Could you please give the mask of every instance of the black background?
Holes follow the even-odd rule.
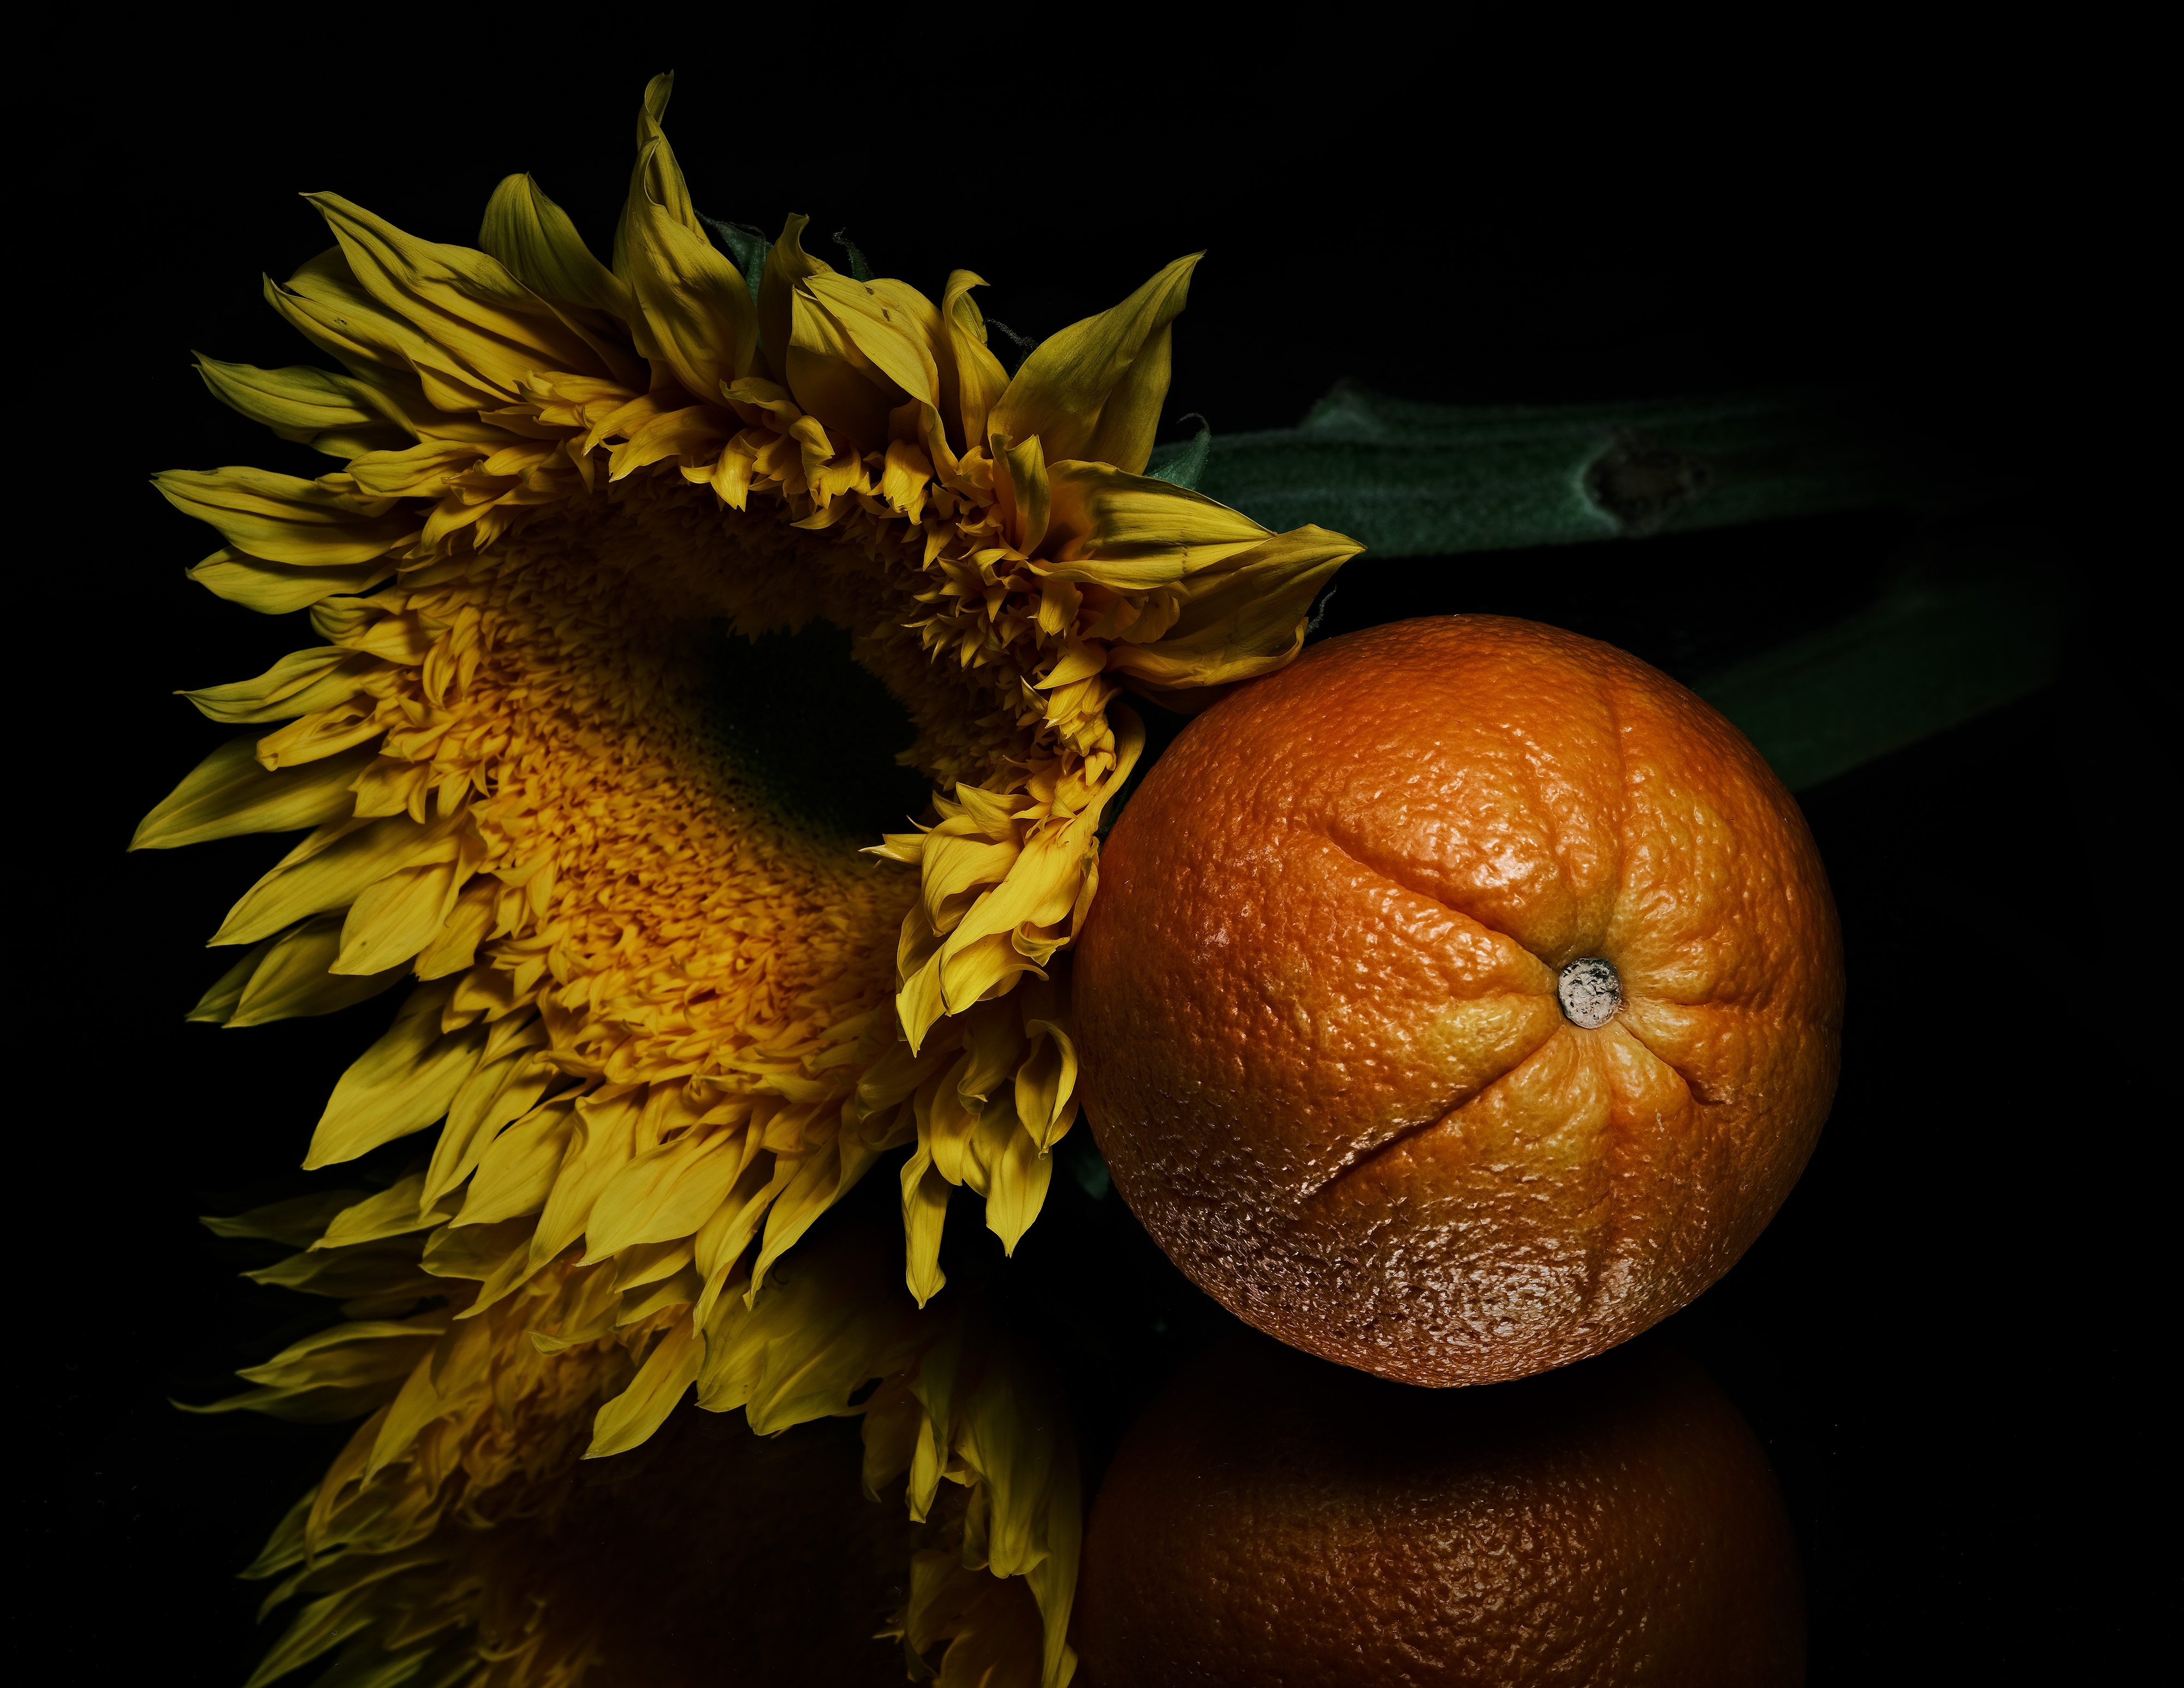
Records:
[[[264,1258],[210,1240],[192,1219],[282,1194],[332,1078],[386,1021],[390,1002],[230,1035],[180,1020],[224,963],[202,940],[280,846],[259,838],[125,856],[132,823],[224,734],[170,692],[251,674],[312,637],[213,599],[180,576],[215,543],[143,484],[152,470],[246,462],[309,476],[333,465],[248,426],[203,392],[187,352],[270,365],[314,359],[259,300],[259,271],[283,275],[328,243],[298,191],[332,188],[429,238],[468,242],[499,176],[529,169],[605,252],[645,76],[679,70],[668,125],[702,211],[767,227],[808,210],[815,253],[844,226],[877,268],[935,292],[952,266],[989,277],[988,313],[1034,338],[1115,301],[1178,253],[1207,249],[1178,331],[1170,418],[1201,412],[1218,432],[1290,425],[1337,378],[1446,401],[1616,398],[1854,377],[1879,382],[1904,416],[2008,471],[2013,494],[1977,520],[2068,576],[2079,605],[2062,684],[1803,795],[1844,916],[1852,987],[1842,1090],[1816,1160],[1773,1228],[1671,1331],[1730,1390],[1771,1450],[1797,1526],[1812,1606],[1814,1682],[2103,1680],[2151,1586],[2114,1531],[2117,1499],[2141,1487],[2148,1429],[2128,1318],[2160,1132],[2139,1079],[2164,1028],[2114,983],[2148,945],[2167,945],[2135,827],[2174,778],[2156,746],[2126,555],[2088,524],[2072,432],[2092,394],[2087,281],[2118,264],[2060,108],[2008,68],[1947,54],[1884,72],[1832,62],[1825,42],[1712,38],[1664,79],[1606,43],[1597,75],[1574,74],[1569,44],[1453,25],[1423,40],[1188,47],[1153,19],[1052,39],[1010,36],[1010,23],[813,18],[764,26],[629,14],[627,28],[452,14],[273,40],[261,32],[83,44],[85,70],[54,61],[37,152],[48,261],[18,307],[46,377],[17,436],[18,492],[50,500],[16,627],[19,744],[34,772],[16,810],[17,884],[31,910],[16,1212],[36,1241],[19,1260],[18,1457],[53,1481],[31,1528],[67,1602],[70,1680],[239,1683],[264,1643],[236,1570],[347,1432],[181,1413],[324,1312],[232,1276]],[[1922,527],[1888,513],[1561,551],[1353,564],[1327,630],[1431,610],[1502,610],[1580,627],[1687,676],[1858,602]],[[1056,1206],[1024,1246],[1026,1272],[1067,1278],[1071,1240],[1130,1225],[1056,1179]],[[1145,1245],[1126,1310],[1179,1295]],[[1086,1412],[1119,1423],[1140,1384],[1092,1380]]]

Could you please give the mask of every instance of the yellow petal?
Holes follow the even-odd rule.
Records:
[[[359,693],[363,666],[355,654],[340,647],[326,646],[304,649],[284,657],[265,673],[251,680],[181,692],[207,718],[231,724],[247,724],[285,720],[343,702]]]
[[[415,430],[403,413],[371,382],[309,366],[266,369],[214,359],[195,354],[199,374],[217,398],[284,438],[307,443],[332,431],[351,433],[382,428],[414,437]]]
[[[649,81],[636,123],[635,144],[638,161],[633,172],[632,193],[625,199],[625,216],[631,200],[642,199],[660,204],[673,220],[695,232],[702,229],[688,192],[687,185],[667,142],[662,121],[671,95],[673,73],[661,73]],[[626,269],[621,230],[618,226],[612,265],[618,275]]]
[[[703,404],[718,401],[726,385],[752,371],[757,351],[757,316],[744,279],[731,261],[711,245],[701,229],[677,216],[655,197],[658,175],[664,170],[679,185],[680,175],[663,143],[639,165],[622,221],[621,265],[642,317],[638,350],[665,363],[687,393]]]
[[[469,414],[505,403],[504,396],[467,376],[423,334],[378,307],[357,282],[338,247],[302,265],[285,284],[265,279],[264,298],[292,327],[343,364],[354,376],[375,384],[389,378],[415,380],[426,403],[435,410]]]
[[[496,918],[501,889],[496,880],[476,879],[465,889],[437,933],[415,956],[416,977],[426,982],[468,970],[474,965],[477,947],[486,940]]]
[[[342,919],[326,916],[306,922],[248,952],[229,978],[242,972],[231,1000],[222,1011],[214,1003],[215,987],[187,1017],[242,1028],[287,1018],[331,1014],[378,994],[403,980],[409,969],[398,965],[377,974],[337,975],[328,971],[340,952]]]
[[[351,905],[372,884],[435,852],[452,856],[458,845],[451,833],[462,817],[421,827],[403,814],[367,822],[332,822],[302,842],[239,900],[210,942],[215,944],[252,943],[299,920]]]
[[[655,415],[632,430],[627,439],[612,449],[610,480],[619,481],[647,465],[675,456],[710,459],[719,452],[722,442],[737,432],[738,424],[731,413],[717,405],[700,405],[682,408]]]
[[[461,1210],[453,1224],[460,1230],[488,1227],[539,1212],[549,1196],[555,1177],[576,1133],[572,1100],[557,1100],[539,1105],[495,1137],[480,1161]]]
[[[635,1134],[643,1101],[643,1093],[623,1093],[609,1100],[580,1096],[575,1102],[576,1139],[557,1175],[532,1241],[530,1259],[534,1268],[553,1260],[583,1233],[599,1195],[629,1167],[635,1154]]]
[[[934,466],[925,452],[906,440],[893,440],[888,446],[879,496],[889,507],[915,523],[921,519]]]
[[[616,1328],[634,1324],[677,1307],[693,1308],[701,1296],[703,1280],[694,1269],[687,1265],[655,1280],[648,1280],[623,1296],[614,1322]],[[694,1319],[694,1311],[684,1317]]]
[[[345,753],[382,736],[387,729],[367,699],[359,699],[332,709],[315,711],[257,740],[256,758],[268,771],[296,767]]]
[[[694,1237],[687,1236],[637,1246],[619,1253],[615,1261],[614,1284],[617,1293],[659,1282],[677,1275],[693,1264],[694,1255]],[[617,1315],[617,1324],[632,1322],[626,1313]]]
[[[1016,549],[1027,556],[1036,554],[1048,535],[1051,496],[1043,442],[1036,434],[1010,446],[998,432],[992,440],[997,465],[1004,471],[995,478],[995,489]]]
[[[153,476],[155,487],[178,509],[213,526],[230,545],[255,558],[298,565],[337,565],[369,562],[415,535],[418,522],[408,511],[389,509],[387,500],[364,498],[326,483],[247,467],[231,467],[210,471],[170,471]]]
[[[171,848],[252,833],[290,831],[320,827],[347,816],[354,808],[349,787],[375,753],[363,749],[292,770],[268,771],[257,760],[254,736],[228,741],[198,766],[140,823],[129,847],[132,850]],[[277,921],[269,932],[288,922]]]
[[[247,1368],[238,1374],[263,1387],[204,1407],[184,1407],[185,1412],[209,1412],[246,1408],[304,1422],[335,1422],[369,1412],[395,1395],[412,1369],[430,1352],[448,1319],[444,1312],[399,1321],[362,1321],[340,1325],[304,1339],[263,1365]]]
[[[706,1357],[700,1379],[700,1405],[711,1412],[744,1407],[753,1432],[768,1435],[800,1423],[850,1412],[850,1398],[879,1370],[879,1362],[898,1340],[911,1312],[909,1301],[892,1288],[893,1272],[882,1251],[853,1235],[800,1258],[798,1270],[757,1290],[749,1299],[723,1300],[705,1334]]]
[[[1066,1409],[1007,1356],[998,1356],[963,1402],[957,1446],[989,1486],[992,1498],[987,1545],[989,1568],[997,1576],[1017,1576],[1034,1568],[1049,1552],[1047,1513],[1069,1459]],[[1073,1486],[1075,1472],[1066,1473]]]
[[[855,442],[861,449],[876,449],[886,444],[889,432],[889,414],[908,398],[904,390],[861,353],[838,319],[801,285],[789,293],[791,326],[786,364],[787,382],[799,405],[834,437]]]
[[[823,1142],[808,1156],[768,1212],[760,1252],[751,1269],[753,1284],[763,1284],[772,1266],[804,1236],[812,1224],[853,1187],[878,1155],[878,1150],[853,1132],[838,1133],[831,1145]]]
[[[938,1493],[938,1485],[950,1462],[958,1426],[960,1387],[965,1381],[967,1341],[965,1320],[959,1317],[921,1357],[911,1390],[924,1409],[926,1421],[913,1453],[905,1493],[906,1507],[913,1521],[924,1523]]]
[[[341,950],[331,970],[342,975],[373,975],[408,963],[442,932],[470,870],[457,860],[407,868],[385,877],[362,891],[350,908],[341,932]]]
[[[968,1059],[962,1056],[956,1066],[931,1083],[929,1095],[921,1092],[918,1124],[920,1149],[928,1151],[935,1170],[951,1184],[968,1185],[983,1195],[985,1182],[972,1149],[983,1102],[963,1095],[957,1078]]]
[[[488,1033],[482,1025],[446,1034],[440,1025],[448,992],[442,986],[425,986],[412,994],[391,1028],[343,1074],[316,1128],[304,1167],[308,1170],[352,1159],[439,1120],[477,1064]]]
[[[1085,460],[1111,464],[1133,475],[1143,470],[1149,458],[1170,376],[1171,325],[1186,301],[1189,277],[1201,253],[1173,261],[1117,307],[1061,330],[1031,350],[993,410],[989,427],[1017,442],[1037,434],[1045,440],[1049,460]]]
[[[1079,682],[1103,671],[1106,663],[1106,651],[1103,645],[1067,636],[1051,666],[1033,683],[1037,690],[1050,690]]]
[[[489,254],[471,248],[421,241],[337,194],[321,193],[304,196],[326,218],[358,285],[387,314],[410,326],[468,379],[511,402],[519,397],[516,383],[532,371],[560,371],[612,379],[618,372],[548,304]]]
[[[661,1337],[627,1389],[602,1407],[594,1418],[593,1439],[583,1457],[593,1459],[622,1452],[643,1444],[659,1427],[697,1379],[705,1351],[693,1319],[686,1316]]]
[[[1008,372],[989,348],[983,317],[968,290],[987,283],[972,271],[958,270],[949,276],[941,307],[949,358],[939,360],[940,394],[938,408],[947,426],[949,437],[959,454],[989,439],[991,409],[1008,386]]]
[[[281,939],[269,938],[247,950],[203,995],[185,1017],[186,1022],[226,1025],[240,1004],[243,994],[261,965],[268,959]]]
[[[259,1207],[230,1217],[204,1217],[199,1222],[217,1236],[259,1238],[283,1243],[296,1249],[307,1249],[343,1210],[365,1196],[359,1189],[317,1192]]]
[[[1056,1480],[1050,1485],[1045,1495],[1041,1532],[1047,1551],[1044,1557],[1023,1574],[1040,1615],[1044,1634],[1041,1681],[1044,1688],[1067,1688],[1075,1669],[1076,1655],[1066,1641],[1078,1577],[1083,1535],[1080,1493],[1078,1486],[1074,1454],[1065,1439]]]
[[[717,1132],[700,1137],[688,1136],[653,1149],[625,1165],[600,1195],[586,1224],[587,1260],[604,1259],[635,1245],[693,1235],[714,1216],[745,1167],[740,1134]]]
[[[779,1196],[801,1170],[802,1163],[793,1157],[763,1152],[754,1155],[727,1195],[695,1238],[693,1262],[707,1282],[700,1303],[700,1318],[708,1317],[730,1281],[730,1275]],[[749,1288],[747,1273],[738,1282],[737,1299]]]
[[[527,1259],[527,1239],[535,1222],[526,1214],[496,1223],[465,1227],[459,1218],[430,1234],[420,1261],[426,1273],[440,1277],[488,1281],[511,1261]]]
[[[187,571],[189,577],[219,597],[262,614],[281,615],[308,608],[331,595],[364,593],[394,574],[394,560],[384,556],[365,563],[329,567],[276,563],[242,555],[231,549],[224,548]]]
[[[781,236],[771,245],[758,299],[758,318],[764,357],[776,379],[786,378],[794,315],[792,299],[796,285],[809,276],[835,274],[831,266],[803,251],[800,235],[810,220],[800,213],[787,217]]]
[[[1077,883],[1090,858],[1099,811],[1095,806],[1066,826],[1034,836],[1004,882],[978,900],[950,935],[943,954],[953,957],[983,938],[1010,933],[1021,925],[1049,925],[1065,917],[1075,900]],[[967,1001],[953,981],[948,984],[951,1001]]]
[[[948,1013],[961,1013],[977,1002],[1001,993],[1020,974],[1037,970],[1037,962],[1025,956],[1004,933],[975,938],[959,944],[951,941],[938,959],[939,987]]]
[[[1017,1016],[1007,1005],[994,1004],[965,1017],[965,1060],[950,1076],[957,1093],[967,1100],[982,1103],[1003,1092],[1022,1054],[1024,1041],[1017,1023]]]
[[[310,1247],[315,1251],[347,1247],[432,1228],[445,1217],[427,1213],[422,1203],[423,1174],[412,1174],[383,1191],[344,1209]]]
[[[861,283],[836,273],[816,273],[805,278],[800,291],[824,309],[864,362],[908,396],[928,404],[938,404],[940,383],[933,346],[940,333],[939,315],[929,301],[902,282],[883,280]]]
[[[946,1576],[949,1582],[930,1591],[936,1607],[927,1618],[928,1629],[937,1625],[936,1640],[945,1637],[948,1645],[940,1662],[937,1688],[1040,1688],[1041,1616],[1028,1582],[1022,1579],[998,1578],[982,1568],[965,1568],[954,1555],[938,1555],[934,1573]]]
[[[1301,647],[1306,612],[1323,586],[1346,561],[1363,549],[1357,542],[1312,526],[1273,538],[1188,582],[1183,613],[1159,641],[1151,644],[1117,643],[1110,653],[1109,669],[1132,674],[1160,687],[1212,686],[1253,677],[1284,666]]]
[[[900,1175],[905,1246],[905,1286],[921,1308],[945,1285],[946,1278],[937,1260],[948,1204],[955,1186],[933,1167],[930,1150],[922,1147],[903,1167]]]
[[[920,897],[933,930],[946,933],[959,921],[970,894],[1005,877],[1021,851],[1013,837],[997,841],[935,833],[927,838],[922,855]]]
[[[1006,1121],[1008,1128],[999,1153],[990,1156],[985,1208],[987,1226],[1001,1240],[1006,1254],[1012,1256],[1014,1248],[1040,1213],[1050,1181],[1053,1162],[1030,1131],[1019,1124],[1011,1098],[1008,1102],[989,1106],[995,1116]]]
[[[1067,1132],[1074,1117],[1078,1059],[1072,1041],[1059,1021],[1042,1019],[1030,1022],[1027,1029],[1031,1037],[1030,1050],[1014,1075],[1013,1086],[1017,1111],[1043,1153]]]
[[[477,464],[487,450],[481,443],[434,439],[398,450],[374,451],[357,457],[348,465],[348,471],[363,493],[376,499],[439,497],[456,477]]]
[[[1134,591],[1168,584],[1234,557],[1273,537],[1268,528],[1197,493],[1095,463],[1071,461],[1050,464],[1048,473],[1053,502],[1054,561],[1041,565],[1041,574],[1064,580],[1092,582],[1117,591]]]
[[[544,1028],[534,1021],[525,1036],[499,1051],[490,1048],[453,1100],[427,1171],[424,1201],[435,1204],[468,1178],[500,1130],[532,1111],[555,1077],[554,1068],[538,1057],[545,1042]]]
[[[634,313],[629,288],[589,251],[567,214],[528,175],[511,175],[502,181],[489,201],[481,231],[480,245],[528,287],[549,300],[604,312],[625,320]]]

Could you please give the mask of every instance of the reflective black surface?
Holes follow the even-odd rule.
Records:
[[[1961,517],[2062,572],[2077,604],[2064,681],[2038,695],[1802,794],[1845,921],[1851,992],[1841,1091],[1812,1167],[1744,1262],[1668,1326],[1758,1431],[1781,1482],[1805,1567],[1814,1683],[2112,1680],[2152,1589],[2120,1520],[2158,1468],[2138,1300],[2169,1131],[2144,1081],[2170,1029],[2122,988],[2131,957],[2170,940],[2165,760],[2131,552],[2103,536],[2070,451],[2081,350],[2070,305],[2038,265],[2083,231],[1992,124],[1986,165],[1952,174],[1911,125],[1852,136],[1838,107],[1771,121],[1757,96],[1724,96],[1719,124],[1591,131],[1542,90],[1568,153],[1507,140],[1544,120],[1481,70],[1346,97],[1370,126],[1282,117],[1310,58],[1277,61],[1243,92],[1136,92],[1071,141],[908,132],[891,93],[784,67],[755,106],[750,75],[689,54],[669,125],[704,209],[753,221],[803,209],[928,291],[957,263],[992,276],[991,313],[1034,335],[1112,303],[1177,251],[1212,248],[1178,335],[1171,419],[1199,410],[1219,430],[1287,425],[1338,376],[1420,398],[1544,400],[1669,393],[1852,375],[1883,381],[1915,424],[2026,465],[2012,501]],[[326,243],[294,191],[331,187],[430,237],[466,242],[499,175],[533,169],[603,251],[625,178],[629,118],[657,51],[504,62],[473,87],[307,53],[254,86],[121,76],[67,184],[148,181],[131,195],[57,205],[76,264],[50,276],[47,393],[67,399],[36,476],[66,525],[16,567],[44,597],[18,622],[23,785],[14,796],[18,894],[32,918],[19,1000],[17,1449],[37,1489],[32,1550],[68,1609],[76,1679],[239,1683],[265,1641],[233,1575],[348,1431],[175,1413],[329,1314],[234,1276],[267,1257],[207,1237],[192,1218],[283,1195],[332,1078],[388,1018],[392,1002],[233,1033],[180,1022],[221,964],[201,943],[279,846],[248,838],[130,859],[120,852],[135,820],[224,734],[167,693],[255,672],[312,636],[216,602],[179,578],[212,540],[138,487],[144,471],[240,461],[311,475],[331,465],[221,410],[187,369],[186,348],[273,365],[306,355],[257,300],[258,270],[284,274]],[[1885,512],[1550,552],[1357,564],[1340,581],[1323,632],[1462,608],[1532,616],[1624,645],[1684,678],[1782,641],[1867,602],[1924,529]],[[1226,1326],[1144,1239],[1118,1201],[1063,1179],[1004,1280],[1069,1369],[1091,1470],[1166,1376]],[[965,1201],[950,1245],[972,1256],[992,1245]],[[800,142],[777,120],[799,106],[820,115]]]

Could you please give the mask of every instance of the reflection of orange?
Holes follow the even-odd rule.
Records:
[[[1075,971],[1089,1117],[1120,1189],[1155,1238],[1194,1279],[1250,1323],[1314,1353],[1410,1382],[1445,1385],[1511,1379],[1601,1351],[1684,1305],[1728,1269],[1777,1209],[1811,1151],[1835,1084],[1842,986],[1839,935],[1825,876],[1799,810],[1747,741],[1696,697],[1624,652],[1513,619],[1471,616],[1402,622],[1333,640],[1201,716],[1154,769],[1113,830]]]
[[[1772,1688],[1803,1681],[1802,1598],[1788,1524],[1765,1457],[1736,1410],[1691,1363],[1649,1345],[1521,1384],[1451,1393],[1415,1390],[1322,1363],[1256,1336],[1242,1336],[1202,1357],[1139,1419],[1112,1463],[1093,1511],[1075,1624],[1084,1688],[1285,1684],[1291,1687],[1664,1684],[1680,1688]]]

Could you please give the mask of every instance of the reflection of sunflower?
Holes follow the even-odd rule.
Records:
[[[338,242],[267,297],[348,373],[203,363],[215,394],[277,432],[348,460],[315,482],[242,468],[161,476],[164,494],[227,541],[193,575],[218,594],[270,613],[308,607],[324,643],[248,681],[191,694],[207,715],[252,730],[213,755],[143,822],[139,846],[314,827],[235,907],[214,941],[252,946],[195,1015],[234,1026],[338,1008],[416,976],[393,1028],[341,1078],[305,1164],[346,1162],[445,1118],[433,1151],[390,1189],[234,1222],[309,1247],[268,1277],[343,1298],[351,1319],[263,1367],[242,1404],[324,1418],[377,1409],[268,1555],[317,1599],[266,1666],[275,1673],[338,1642],[442,1661],[498,1608],[450,1530],[545,1508],[588,1429],[595,1455],[644,1443],[694,1382],[705,1407],[750,1406],[755,1429],[842,1411],[865,1383],[869,1480],[907,1469],[920,1516],[944,1474],[972,1486],[961,1560],[1028,1579],[1046,1621],[1044,1677],[1061,1680],[1078,1496],[1053,1416],[1023,1405],[1039,1383],[950,1306],[897,1309],[867,1268],[767,1281],[772,1265],[886,1149],[915,1143],[902,1174],[909,1287],[921,1306],[939,1290],[939,1234],[951,1187],[970,1185],[1007,1246],[1034,1220],[1076,1104],[1066,1002],[1046,964],[1074,936],[1095,889],[1097,825],[1143,741],[1122,687],[1167,697],[1278,668],[1301,644],[1305,606],[1356,545],[1313,527],[1280,536],[1179,486],[1144,477],[1191,259],[1034,349],[1011,378],[988,348],[969,272],[955,272],[938,307],[900,281],[844,276],[801,251],[798,217],[770,248],[727,231],[748,276],[709,241],[660,128],[667,79],[650,89],[611,270],[526,177],[505,181],[488,209],[481,251],[421,242],[332,195],[316,198]],[[928,822],[862,851],[838,798],[862,777],[827,742],[788,761],[765,744],[748,639],[826,622],[908,711],[916,738],[902,758],[939,786]],[[975,1601],[921,1570],[905,1621],[916,1646],[977,1630]],[[577,1669],[500,1635],[485,1681],[561,1681]]]

